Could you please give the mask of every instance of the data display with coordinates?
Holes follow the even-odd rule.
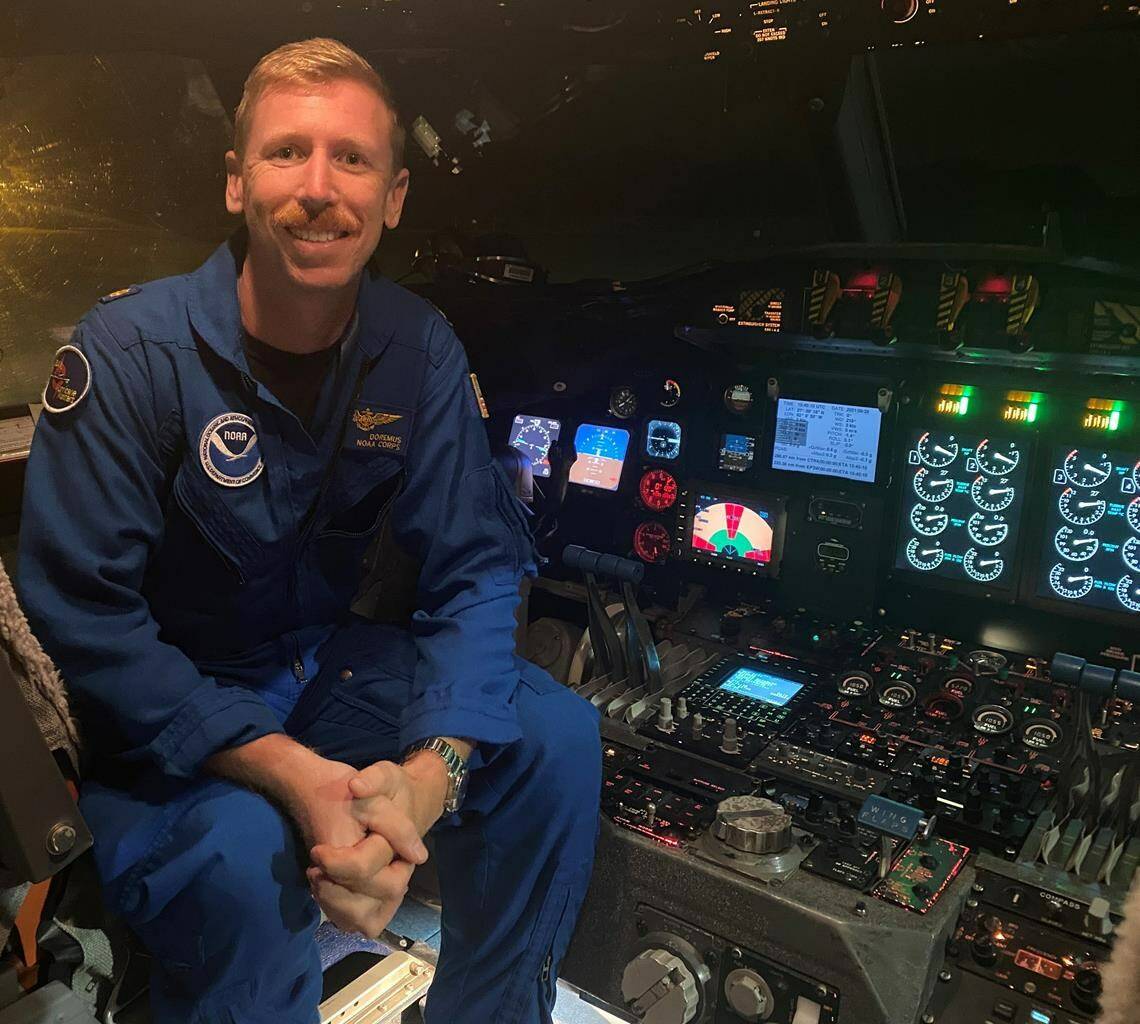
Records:
[[[778,402],[772,461],[772,469],[838,477],[863,482],[873,482],[876,474],[878,444],[882,414],[879,408],[780,398]]]

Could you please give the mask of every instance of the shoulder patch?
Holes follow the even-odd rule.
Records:
[[[472,372],[469,376],[474,395],[481,417],[485,420],[489,419],[490,415],[476,374]]]
[[[124,297],[136,294],[141,290],[139,286],[132,285],[128,287],[116,290],[104,296],[100,297],[98,301],[103,304],[111,302]]]
[[[42,400],[45,410],[52,413],[64,413],[77,406],[87,395],[91,387],[92,373],[89,361],[80,349],[72,345],[63,345],[55,354],[50,375],[42,394]]]

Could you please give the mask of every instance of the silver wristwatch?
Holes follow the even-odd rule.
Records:
[[[421,750],[429,750],[440,756],[444,762],[447,769],[449,784],[444,806],[444,812],[450,814],[458,811],[465,796],[469,774],[467,762],[450,743],[438,736],[414,742],[405,752],[403,758],[404,763],[414,753]]]

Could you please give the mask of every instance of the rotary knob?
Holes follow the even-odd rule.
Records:
[[[790,846],[792,838],[792,818],[780,805],[770,800],[753,796],[733,796],[719,803],[713,829],[713,835],[735,849],[752,854],[766,854],[782,852]]]
[[[763,977],[751,969],[741,968],[730,972],[725,980],[724,989],[729,1004],[735,1014],[751,1024],[768,1021],[776,1005],[771,989]]]
[[[700,1001],[700,980],[680,956],[666,949],[651,947],[626,965],[622,977],[621,992],[627,1007],[645,1024],[688,1024],[696,1015]]]

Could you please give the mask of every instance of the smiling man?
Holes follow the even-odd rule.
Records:
[[[387,86],[366,61],[336,41],[315,39],[282,47],[259,61],[246,83],[227,164],[226,205],[246,226],[193,274],[121,290],[99,301],[54,360],[28,468],[20,552],[21,595],[36,632],[66,675],[92,759],[82,798],[108,903],[129,922],[153,954],[152,1004],[158,1024],[312,1024],[322,979],[314,936],[321,908],[340,927],[376,936],[399,906],[413,867],[428,856],[420,838],[434,825],[444,904],[441,964],[428,1000],[428,1024],[537,1024],[550,1020],[555,975],[588,883],[597,824],[600,758],[595,710],[512,651],[518,582],[535,568],[525,515],[489,451],[462,346],[434,308],[368,269],[383,229],[398,226],[408,185],[400,123]],[[421,564],[416,610],[407,624],[377,624],[351,614],[366,550],[383,528]]]

